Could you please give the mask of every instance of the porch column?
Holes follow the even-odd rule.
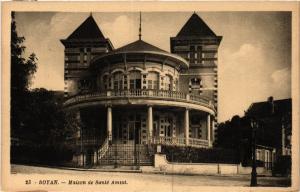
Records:
[[[147,120],[148,126],[147,124],[148,130],[148,140],[149,144],[151,143],[153,134],[153,115],[152,106],[148,106],[148,122]]]
[[[112,142],[112,110],[111,106],[108,106],[107,109],[107,134],[110,142],[111,140]]]
[[[208,145],[210,148],[211,144],[211,121],[210,114],[208,114],[207,117],[207,135]]]
[[[186,145],[189,145],[189,109],[186,108],[185,111],[185,115],[184,119],[185,127],[184,125],[185,129],[185,137],[186,143],[185,141]]]

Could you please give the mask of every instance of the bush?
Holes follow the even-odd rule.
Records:
[[[196,148],[186,147],[166,146],[162,146],[162,153],[166,154],[167,160],[171,162],[179,162],[200,163],[223,163],[236,164],[240,163],[239,155],[238,151],[230,149],[215,148],[211,149]]]
[[[275,175],[287,176],[291,175],[291,156],[279,156],[277,159],[276,163],[275,161],[274,167],[272,171],[272,174]]]
[[[20,146],[12,146],[11,149],[11,163],[30,164],[50,165],[57,166],[62,165],[66,162],[71,161],[73,153],[71,149],[65,147],[49,146],[40,147]]]

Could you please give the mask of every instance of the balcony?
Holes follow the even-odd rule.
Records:
[[[211,101],[204,97],[198,95],[188,94],[181,92],[165,90],[146,90],[137,89],[135,90],[111,90],[100,92],[84,93],[86,94],[76,95],[65,101],[64,106],[69,107],[79,104],[91,102],[96,103],[94,102],[101,101],[106,101],[105,103],[107,104],[107,100],[116,101],[124,99],[126,100],[143,99],[144,101],[151,100],[155,100],[157,101],[154,105],[161,101],[161,104],[169,102],[169,104],[180,104],[180,106],[194,108],[198,106],[204,107],[213,113],[215,112],[214,106]],[[191,103],[191,106],[187,105]],[[152,104],[150,103],[145,103],[146,104]]]

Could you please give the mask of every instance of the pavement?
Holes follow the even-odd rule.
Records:
[[[150,184],[157,186],[161,185],[166,186],[172,186],[172,190],[177,187],[178,189],[184,186],[188,187],[203,186],[232,186],[249,187],[251,175],[176,175],[166,174],[159,172],[154,168],[150,166],[143,167],[139,170],[132,170],[132,167],[121,167],[118,169],[111,169],[111,167],[107,167],[95,169],[67,168],[55,168],[35,166],[21,165],[11,164],[11,173],[16,175],[25,174],[49,174],[72,175],[70,176],[76,175],[76,177],[91,178],[96,178],[101,180],[110,179],[125,180],[129,184],[137,183],[138,181],[141,186],[148,186],[155,187]],[[282,177],[273,177],[265,175],[263,176],[258,175],[257,181],[259,186],[268,187],[286,187],[290,185],[290,178]]]

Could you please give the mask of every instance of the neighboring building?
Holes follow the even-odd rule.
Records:
[[[253,103],[246,112],[246,116],[250,117],[254,117],[261,125],[257,130],[258,138],[258,144],[262,145],[276,148],[278,152],[282,155],[291,155],[291,122],[292,104],[291,99],[273,100],[273,97],[269,97],[268,101],[262,102]]]
[[[223,136],[218,138],[216,148],[230,149],[238,151],[240,160],[243,166],[249,166],[252,162],[252,155],[251,150],[253,139],[253,127],[255,127],[256,151],[256,159],[260,161],[258,165],[262,166],[263,165],[268,169],[273,169],[274,164],[282,162],[282,159],[290,159],[291,153],[291,113],[292,108],[291,99],[274,100],[271,96],[268,101],[260,102],[256,102],[250,105],[243,117],[235,116],[232,119],[225,122],[219,123],[218,134]],[[254,126],[254,121],[258,127]]]
[[[246,117],[251,118],[258,122],[259,125],[256,132],[257,145],[256,156],[257,154],[257,159],[267,163],[269,168],[280,156],[291,156],[291,130],[292,104],[291,99],[273,100],[273,97],[269,97],[268,101],[260,102],[253,103],[246,112],[245,115]]]
[[[142,40],[140,32],[138,40],[115,50],[108,38],[105,38],[91,15],[66,39],[61,41],[65,47],[65,108],[70,111],[76,111],[80,132],[75,140],[76,152],[74,156],[74,163],[78,165],[109,164],[130,165],[133,164],[152,164],[152,156],[161,145],[172,146],[183,146],[199,148],[211,148],[215,138],[214,135],[215,125],[217,121],[217,53],[222,37],[216,35],[204,22],[195,12],[175,37],[171,37],[171,53],[163,50]]]

